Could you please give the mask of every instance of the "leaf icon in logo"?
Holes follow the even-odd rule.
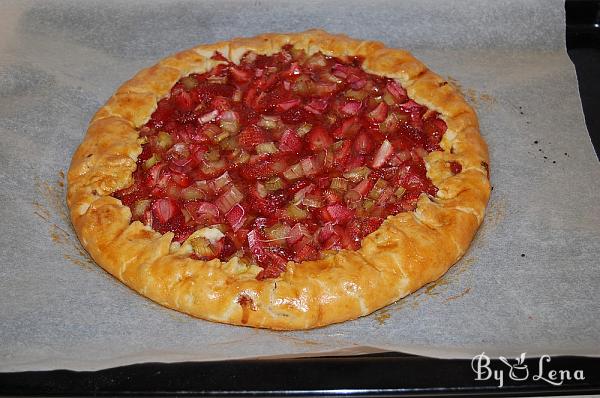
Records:
[[[499,360],[505,364],[510,368],[512,368],[512,366],[504,356],[499,356]]]

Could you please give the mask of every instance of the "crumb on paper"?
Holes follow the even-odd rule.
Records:
[[[460,293],[456,295],[450,296],[445,300],[446,303],[450,301],[462,298],[464,296],[470,292],[471,288],[466,288]]]

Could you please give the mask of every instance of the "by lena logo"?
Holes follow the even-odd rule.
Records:
[[[519,357],[516,358],[514,364],[501,355],[499,359],[504,365],[498,369],[493,369],[491,365],[491,360],[484,352],[474,357],[471,362],[471,366],[476,376],[474,380],[488,380],[492,379],[498,381],[498,387],[503,388],[506,377],[514,381],[523,381],[528,380],[530,376],[533,381],[543,381],[554,386],[561,386],[565,381],[572,380],[585,380],[585,378],[583,370],[548,370],[547,366],[551,361],[550,355],[543,355],[539,358],[537,372],[532,371],[531,374],[527,364],[525,363],[526,353],[522,353]]]

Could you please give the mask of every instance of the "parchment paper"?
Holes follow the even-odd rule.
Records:
[[[88,370],[146,361],[159,362],[337,354],[394,350],[440,357],[470,357],[483,351],[491,355],[552,354],[600,355],[600,265],[600,168],[584,124],[574,69],[566,54],[564,39],[565,17],[562,1],[357,1],[313,2],[260,0],[213,2],[2,2],[0,11],[0,371],[33,370],[64,368]],[[482,133],[490,146],[493,192],[486,219],[469,252],[442,280],[393,305],[362,319],[311,331],[282,333],[223,325],[198,320],[161,307],[134,293],[93,264],[79,246],[66,215],[63,175],[92,115],[124,80],[168,54],[202,43],[263,32],[303,30],[314,27],[384,41],[387,45],[409,49],[435,71],[459,85],[480,116]]]

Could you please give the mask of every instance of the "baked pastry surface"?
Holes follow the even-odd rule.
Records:
[[[134,290],[162,305],[211,321],[273,329],[307,329],[356,318],[368,314],[405,296],[443,275],[465,252],[483,219],[490,192],[487,146],[480,135],[477,117],[456,88],[430,70],[407,51],[387,48],[380,42],[355,40],[343,35],[334,35],[318,30],[289,34],[268,34],[195,47],[161,60],[157,65],[143,70],[121,86],[92,119],[83,142],[74,154],[68,175],[68,203],[73,225],[82,244],[100,266]],[[191,73],[205,73],[221,62],[211,57],[218,52],[236,64],[247,51],[268,55],[276,53],[288,43],[311,54],[319,51],[330,56],[359,56],[363,58],[362,68],[368,73],[393,78],[405,88],[410,98],[438,113],[448,127],[440,144],[443,151],[430,152],[425,158],[427,175],[438,189],[435,198],[422,193],[415,210],[388,217],[378,229],[363,239],[359,250],[342,250],[318,260],[287,264],[286,271],[276,278],[257,280],[258,266],[244,267],[235,257],[226,262],[216,259],[205,261],[189,258],[193,250],[189,241],[174,244],[172,232],[161,234],[138,221],[131,221],[131,209],[110,195],[131,185],[143,142],[138,129],[145,124],[156,109],[158,101],[168,95],[175,82]],[[461,164],[461,173],[453,173],[448,165],[454,162]]]

